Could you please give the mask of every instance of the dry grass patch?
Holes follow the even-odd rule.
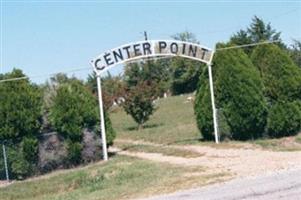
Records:
[[[144,144],[137,144],[125,143],[115,142],[114,146],[115,146],[124,151],[136,152],[155,153],[159,153],[166,156],[172,156],[188,158],[195,158],[205,155],[191,150],[183,149],[180,147],[159,146],[148,145]]]

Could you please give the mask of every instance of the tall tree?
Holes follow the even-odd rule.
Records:
[[[196,37],[195,34],[192,33],[188,31],[184,31],[184,32],[177,33],[171,36],[173,39],[182,41],[195,43],[199,43],[199,42]]]
[[[265,95],[272,104],[274,101],[283,100],[287,100],[292,101],[297,99],[301,99],[301,69],[296,66],[290,58],[286,52],[277,46],[272,44],[262,45],[255,48],[253,52],[251,57],[252,61],[259,71],[264,83],[265,87]]]
[[[248,28],[247,31],[249,34],[253,42],[268,41],[281,40],[280,38],[281,32],[277,32],[276,30],[272,28],[270,23],[266,24],[263,20],[256,16],[253,17],[252,22]]]
[[[215,54],[213,61],[213,69],[216,100],[217,107],[224,116],[220,117],[225,125],[227,131],[222,133],[221,137],[228,137],[240,140],[252,139],[260,137],[264,131],[266,120],[266,113],[267,115],[266,104],[262,91],[263,85],[258,72],[255,67],[245,53],[240,49],[233,49],[225,51],[220,51]],[[198,88],[195,104],[195,112],[198,126],[202,134],[205,139],[213,139],[213,133],[212,113],[207,68],[200,77],[199,90]],[[223,45],[219,47],[225,47]]]
[[[198,81],[203,67],[205,66],[198,61],[195,61],[184,58],[178,57],[171,59],[171,67],[172,73],[171,78],[172,76],[171,83],[171,89],[173,94],[177,94],[188,93],[192,92],[196,90]],[[178,40],[195,43],[199,43],[194,34],[190,32],[185,31],[171,36],[173,39]]]
[[[260,18],[256,16],[254,16],[251,23],[247,28],[246,30],[242,30],[242,29],[236,33],[230,38],[230,42],[237,45],[242,45],[247,44],[256,43],[264,41],[280,41],[276,44],[282,48],[285,48],[285,44],[281,41],[281,32],[277,32],[277,30],[273,29],[270,23],[266,23]],[[248,55],[250,55],[253,48],[251,47],[245,47],[244,50]]]
[[[275,45],[262,45],[254,50],[251,57],[254,64],[259,70],[264,84],[264,89],[265,95],[269,103],[269,108],[267,130],[270,137],[279,137],[297,134],[301,128],[301,68],[297,67],[290,58],[286,51]]]
[[[152,85],[154,94],[152,95],[157,96],[163,96],[164,92],[165,92],[169,89],[170,85],[170,71],[169,62],[168,60],[164,60],[158,59],[160,60],[155,60],[149,61],[149,60],[138,62],[127,64],[125,68],[124,78],[126,86],[127,87],[134,87],[138,84],[142,82],[146,82],[148,85]]]

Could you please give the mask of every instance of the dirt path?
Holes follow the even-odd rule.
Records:
[[[277,152],[264,150],[251,146],[246,146],[246,148],[216,148],[207,146],[185,145],[181,146],[171,145],[169,147],[189,150],[200,153],[202,156],[195,158],[187,158],[163,155],[159,153],[131,152],[121,150],[115,147],[111,147],[111,151],[115,151],[119,154],[133,156],[158,162],[165,162],[173,164],[191,166],[200,166],[208,168],[212,172],[229,172],[238,177],[252,176],[267,173],[284,169],[291,169],[301,167],[301,151],[291,152]],[[160,144],[154,144],[149,142],[125,140],[117,140],[120,142],[135,144],[144,144],[156,146],[163,146]]]

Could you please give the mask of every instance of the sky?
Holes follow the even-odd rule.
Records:
[[[90,60],[105,51],[130,42],[140,41],[144,39],[143,31],[147,31],[148,39],[170,39],[170,36],[176,33],[187,31],[194,33],[202,45],[213,48],[217,42],[226,42],[236,32],[240,29],[245,29],[251,22],[252,17],[256,15],[272,25],[277,31],[281,31],[281,36],[285,43],[291,44],[293,39],[301,39],[301,0],[297,1],[116,1],[112,2],[106,1],[10,1],[0,0],[1,10],[1,52],[0,73],[10,72],[14,68],[21,68],[26,75],[30,76],[33,82],[42,83],[48,78],[47,74],[70,71],[76,69],[88,68],[81,71],[68,73],[84,80],[93,70],[89,63]],[[122,72],[122,65],[110,71],[114,74]]]

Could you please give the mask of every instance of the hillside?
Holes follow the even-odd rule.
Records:
[[[197,141],[200,139],[200,135],[196,125],[194,113],[193,108],[193,102],[187,100],[187,97],[192,96],[192,95],[173,96],[165,99],[164,98],[156,101],[157,110],[154,114],[146,124],[144,129],[140,131],[136,130],[137,126],[133,119],[122,110],[117,108],[110,116],[111,117],[114,129],[118,132],[117,139],[124,139],[143,140],[157,143],[166,144],[185,143],[193,141]]]

